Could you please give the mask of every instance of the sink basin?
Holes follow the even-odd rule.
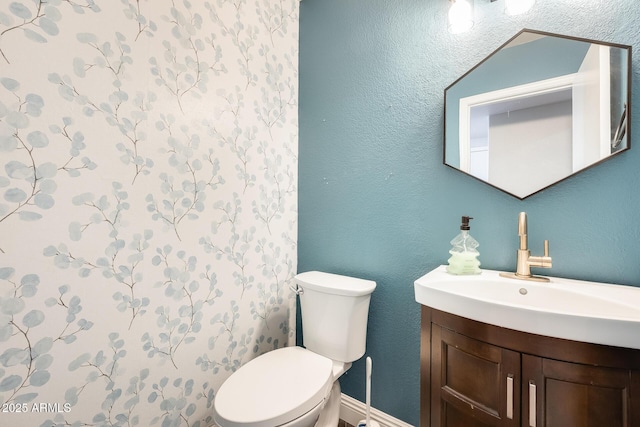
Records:
[[[416,301],[432,308],[474,320],[521,331],[548,336],[592,343],[640,349],[640,288],[627,286],[550,277],[550,283],[534,282],[500,277],[498,271],[484,270],[480,275],[468,276],[450,275],[445,271],[446,266],[440,266],[414,282]]]

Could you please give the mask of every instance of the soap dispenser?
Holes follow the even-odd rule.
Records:
[[[460,275],[472,275],[482,273],[479,267],[480,263],[478,259],[479,253],[477,248],[479,244],[469,233],[470,228],[469,221],[474,218],[467,216],[462,216],[460,232],[451,242],[452,247],[449,252],[451,256],[448,260],[448,264],[446,271],[451,274]]]

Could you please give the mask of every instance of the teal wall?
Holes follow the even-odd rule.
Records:
[[[548,274],[581,279],[640,285],[639,223],[640,150],[632,146],[640,137],[637,110],[632,110],[631,150],[523,201],[518,200],[442,165],[443,115],[443,89],[520,30],[528,28],[630,45],[640,49],[640,32],[637,28],[640,12],[635,0],[606,2],[583,0],[538,0],[529,15],[517,17],[505,16],[503,1],[475,0],[476,24],[470,32],[459,35],[448,34],[446,24],[448,0],[302,0],[300,13],[299,190],[299,272],[315,269],[372,279],[379,283],[371,302],[367,353],[373,358],[373,406],[416,426],[419,418],[419,346],[420,306],[414,301],[413,280],[448,260],[449,241],[457,234],[461,214],[474,216],[471,233],[479,242],[483,268],[510,270],[515,266],[517,212],[528,212],[530,241],[534,254],[542,251],[542,241],[548,237],[555,266]],[[341,381],[344,392],[364,402],[364,362],[359,360]],[[639,105],[638,59],[633,60],[633,105]]]

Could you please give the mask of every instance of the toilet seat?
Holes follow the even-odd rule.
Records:
[[[333,364],[332,360],[300,347],[286,347],[268,352],[250,361],[235,372],[225,381],[216,394],[214,402],[214,416],[216,423],[228,427],[270,427],[279,426],[300,417],[319,405],[330,392],[333,381],[332,368]]]

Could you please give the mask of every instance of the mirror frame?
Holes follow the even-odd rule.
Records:
[[[584,171],[600,164],[631,148],[631,122],[632,70],[632,47],[628,45],[606,42],[561,34],[529,29],[524,28],[489,54],[482,60],[444,89],[444,118],[443,141],[443,164],[457,171],[521,200],[525,199],[541,192]],[[491,183],[473,175],[453,165],[447,163],[447,92],[458,83],[512,42],[523,33],[529,33],[544,36],[557,37],[577,41],[623,49],[627,51],[626,82],[627,87],[626,100],[626,111],[624,112],[625,122],[624,128],[621,128],[622,120],[617,126],[625,131],[626,142],[625,147],[618,150],[612,153],[608,156],[594,162],[566,176],[527,195],[522,197]],[[459,144],[460,134],[456,143]]]

